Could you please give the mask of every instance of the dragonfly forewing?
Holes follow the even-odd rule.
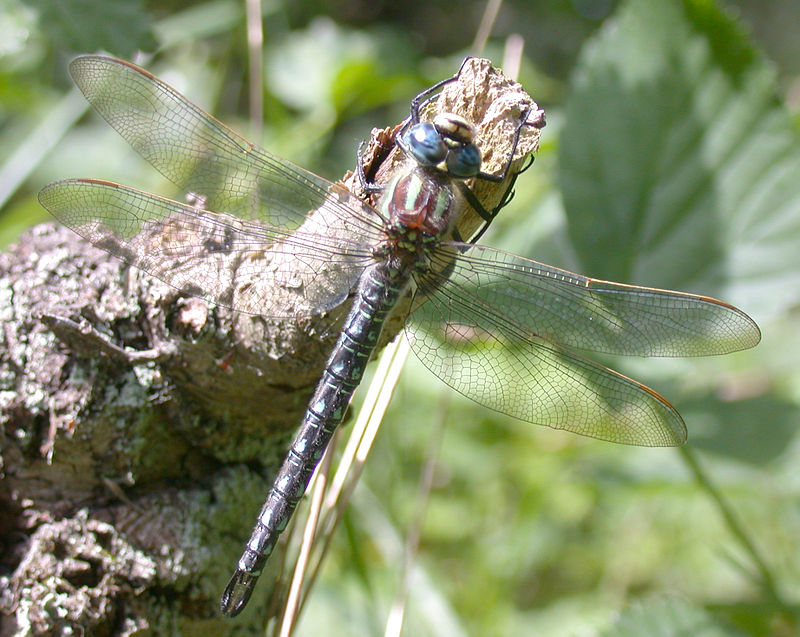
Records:
[[[293,230],[303,223],[309,211],[318,209],[329,198],[330,182],[260,148],[238,135],[166,84],[146,71],[122,60],[94,55],[77,57],[70,65],[70,72],[77,85],[95,109],[131,146],[184,193],[193,193],[202,198],[207,209],[249,220],[260,221],[274,229]],[[381,220],[371,208],[352,205],[352,200],[339,204],[329,204],[330,213],[353,224],[365,224],[375,230],[381,227]]]
[[[752,347],[760,341],[760,332],[754,321],[740,310],[716,299],[674,291],[635,286],[594,279],[484,246],[464,246],[467,251],[455,250],[458,255],[453,263],[452,251],[442,253],[441,261],[450,263],[448,279],[431,276],[426,285],[439,288],[449,301],[448,316],[451,321],[464,323],[474,316],[475,306],[485,307],[490,314],[481,319],[484,326],[511,320],[525,333],[568,347],[611,354],[643,356],[702,356],[728,353]],[[462,309],[468,316],[459,316]]]

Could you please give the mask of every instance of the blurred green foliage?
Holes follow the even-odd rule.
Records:
[[[618,369],[657,388],[681,410],[690,431],[690,451],[626,448],[516,423],[453,396],[446,413],[444,443],[422,537],[421,572],[412,585],[406,635],[791,635],[800,633],[800,441],[797,435],[800,394],[798,308],[800,293],[800,153],[796,88],[800,74],[797,2],[718,4],[709,0],[608,2],[507,0],[502,6],[484,54],[500,64],[505,35],[521,33],[526,46],[520,81],[549,113],[537,162],[518,182],[517,195],[486,239],[487,243],[590,275],[720,296],[742,308],[760,323],[765,339],[756,350],[716,359],[608,361]],[[354,165],[356,148],[372,128],[401,121],[415,92],[453,73],[470,47],[485,6],[482,2],[264,2],[263,77],[249,78],[244,5],[233,0],[186,3],[3,0],[0,35],[0,242],[7,246],[25,226],[48,219],[34,199],[39,188],[53,179],[76,176],[104,177],[170,196],[169,186],[96,117],[83,117],[85,106],[70,88],[65,65],[74,54],[99,49],[139,62],[252,140],[247,106],[249,82],[260,82],[265,109],[261,145],[333,180]],[[443,391],[418,362],[411,360],[336,549],[304,615],[298,634],[381,634],[398,578],[398,541],[413,514],[415,486]]]

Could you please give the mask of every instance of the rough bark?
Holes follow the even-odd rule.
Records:
[[[30,230],[0,260],[0,343],[0,489],[2,557],[0,564],[0,634],[71,634],[114,635],[159,634],[188,635],[261,634],[268,611],[268,583],[263,581],[246,612],[234,621],[220,618],[217,602],[262,501],[321,370],[347,303],[326,315],[281,323],[211,305],[129,267],[52,222]],[[461,114],[476,123],[486,171],[497,175],[503,168],[519,115],[532,104],[531,122],[542,114],[520,87],[493,70],[487,60],[474,60],[455,84],[448,85],[435,108]],[[375,130],[363,158],[369,175],[381,184],[404,159],[391,142],[394,129]],[[497,206],[508,185],[482,181],[472,187],[487,210]],[[524,128],[511,175],[538,144],[539,124]],[[367,200],[356,176],[349,174],[343,183]],[[392,339],[402,325],[402,311],[387,329],[385,340]],[[469,237],[479,222],[473,214],[459,230]]]

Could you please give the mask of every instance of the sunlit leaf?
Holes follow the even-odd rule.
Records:
[[[759,307],[762,317],[800,302],[800,173],[800,146],[787,114],[777,99],[773,67],[752,51],[739,26],[709,2],[655,2],[631,1],[583,52],[569,104],[561,145],[561,182],[571,238],[588,274],[615,280],[713,293],[743,307]]]

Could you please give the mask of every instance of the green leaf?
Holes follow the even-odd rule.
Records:
[[[306,30],[294,32],[287,37],[268,59],[266,77],[270,90],[288,104],[300,110],[334,109],[333,95],[335,79],[343,67],[358,61],[372,60],[374,53],[374,42],[362,32],[345,30],[327,18],[315,18]]]
[[[584,49],[575,78],[560,146],[560,180],[571,239],[587,274],[615,280],[716,294],[748,309],[760,308],[759,320],[800,303],[800,145],[790,119],[777,98],[773,68],[753,50],[740,27],[708,0],[631,1],[624,5],[614,22],[607,22],[594,41]]]
[[[691,444],[694,448],[705,450],[755,466],[766,467],[775,462],[791,448],[792,442],[797,436],[798,409],[796,404],[774,393],[765,393],[761,395],[730,401],[724,401],[713,395],[703,394],[682,401],[680,410],[686,421],[692,424]],[[769,422],[768,435],[765,435],[765,421]]]
[[[145,9],[141,0],[118,0],[111,2],[100,0],[28,0],[31,7],[35,8],[39,13],[41,28],[50,41],[58,47],[77,52],[93,52],[103,50],[128,59],[138,50],[153,50],[157,44],[151,30],[152,26],[151,16]]]
[[[331,109],[339,116],[346,111],[350,115],[380,106],[407,100],[418,86],[412,74],[402,65],[394,64],[384,51],[393,51],[401,59],[409,57],[408,47],[404,41],[379,30],[375,32],[343,28],[328,18],[318,17],[313,20],[306,29],[293,32],[271,51],[267,61],[266,79],[272,93],[294,108],[308,111]]]
[[[628,607],[613,626],[602,633],[602,637],[639,637],[643,635],[673,636],[712,637],[741,637],[743,633],[725,624],[701,608],[679,600],[665,600],[650,600]]]

